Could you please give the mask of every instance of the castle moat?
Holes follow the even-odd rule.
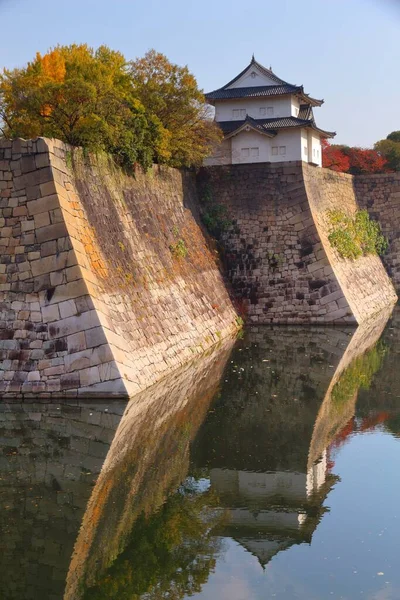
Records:
[[[236,341],[228,340],[129,400],[39,400],[2,402],[0,406],[0,599],[5,600],[208,600],[328,600],[398,600],[400,596],[398,553],[400,530],[400,311],[397,307],[393,315],[385,314],[361,327],[269,326],[247,328]]]

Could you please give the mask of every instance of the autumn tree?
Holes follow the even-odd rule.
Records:
[[[368,173],[382,173],[390,170],[390,166],[385,156],[377,148],[373,149],[368,149],[356,147],[351,147],[344,145],[332,145],[326,140],[322,140],[322,166],[335,171],[349,173],[354,175]]]
[[[10,138],[17,137],[30,138],[38,136],[55,137],[71,144],[85,147],[91,150],[103,150],[112,154],[125,166],[137,162],[146,167],[156,160],[163,162],[169,159],[167,144],[168,134],[156,117],[147,110],[134,94],[130,77],[126,67],[126,60],[123,55],[104,46],[95,51],[86,45],[59,46],[42,56],[38,53],[34,60],[21,69],[4,70],[0,77],[0,118],[3,135]]]
[[[369,149],[354,147],[347,147],[344,151],[350,162],[350,167],[348,172],[354,175],[370,173],[382,173],[388,170],[387,159],[374,149]]]
[[[400,171],[400,131],[394,131],[388,135],[386,139],[378,141],[375,145],[375,150],[379,152],[387,161],[389,168],[394,171]]]
[[[321,139],[322,149],[322,166],[338,172],[348,172],[350,165],[350,160],[344,153],[341,146],[332,145],[325,139]]]
[[[210,153],[214,145],[221,140],[221,132],[210,117],[203,93],[198,87],[195,77],[189,71],[187,67],[181,67],[170,62],[166,56],[151,49],[145,56],[130,63],[130,73],[133,84],[134,93],[148,111],[155,115],[169,133],[170,164],[177,166],[200,165],[204,157]]]

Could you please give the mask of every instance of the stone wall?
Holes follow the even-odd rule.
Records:
[[[354,262],[341,259],[328,243],[329,227],[325,212],[332,207],[355,211],[357,207],[351,178],[313,167],[300,162],[275,164],[257,164],[209,167],[199,173],[200,194],[210,196],[212,202],[226,206],[233,224],[223,236],[223,243],[227,270],[236,296],[243,300],[251,323],[359,323],[375,314],[386,306],[394,303],[396,298],[394,290],[379,258],[374,256],[364,257]]]
[[[40,138],[33,141],[0,141],[0,392],[2,397],[77,396],[130,396],[150,385],[169,371],[191,359],[234,330],[236,314],[228,295],[213,251],[199,224],[195,187],[191,174],[157,166],[146,175],[139,170],[130,178],[105,158],[84,158],[60,142]]]
[[[328,239],[331,227],[327,211],[338,209],[352,215],[359,207],[355,196],[352,176],[333,172],[327,169],[316,169],[307,165],[303,165],[304,181],[311,210],[318,234],[329,262],[338,281],[352,312],[358,323],[362,323],[371,316],[381,311],[396,300],[394,289],[379,257],[375,255],[362,256],[356,260],[345,260],[339,257],[338,253],[331,245]]]
[[[370,175],[361,175],[353,178],[355,192],[357,200],[360,206],[367,209],[371,216],[380,222],[384,235],[389,239],[389,247],[387,252],[383,257],[383,261],[388,272],[392,279],[397,290],[400,290],[400,173],[392,173],[394,174]]]

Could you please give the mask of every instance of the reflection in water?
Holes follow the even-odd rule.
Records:
[[[24,403],[0,404],[0,440],[1,444],[0,469],[0,530],[1,538],[0,577],[0,597],[6,599],[13,598],[20,599],[62,597],[68,566],[77,532],[96,479],[109,448],[126,403],[115,401],[109,404],[89,402],[82,406],[72,401],[64,404]]]
[[[303,578],[313,563],[300,562],[300,549],[320,548],[316,533],[328,526],[337,513],[345,523],[346,519],[336,501],[337,491],[345,488],[346,470],[357,480],[351,466],[364,455],[357,453],[343,466],[342,455],[364,431],[400,436],[400,372],[399,367],[400,319],[395,316],[381,336],[388,315],[383,315],[372,324],[357,329],[321,328],[253,328],[232,349],[229,343],[160,382],[130,402],[121,420],[122,405],[83,406],[9,405],[1,412],[3,456],[0,484],[8,479],[7,489],[1,485],[2,527],[7,533],[1,564],[0,598],[62,598],[66,600],[183,599],[193,595],[204,600],[219,598],[238,600],[274,597],[285,599],[353,598],[376,588],[366,582],[362,586],[340,574],[344,587],[333,587],[338,565],[329,566],[333,579],[323,576],[325,562],[319,565],[320,576]],[[325,542],[334,549],[336,540],[331,531]],[[251,560],[269,577],[261,580]],[[343,532],[345,547],[356,543]],[[365,498],[356,499],[360,510]],[[389,592],[383,598],[398,598]],[[356,498],[348,497],[349,508]],[[329,551],[320,547],[321,557]]]
[[[132,532],[133,525],[143,526],[143,518],[148,519],[163,504],[165,500],[185,479],[188,470],[189,454],[189,445],[204,418],[210,403],[216,391],[233,343],[228,341],[198,361],[183,368],[134,398],[128,405],[89,502],[75,547],[67,579],[65,598],[75,600],[85,587],[93,587],[99,579],[107,586],[107,592],[97,591],[93,597],[110,598],[118,596],[126,582],[124,577],[113,587],[112,596],[103,572],[119,557],[123,562],[125,555],[120,553],[125,549],[136,529]],[[134,585],[142,586],[141,577],[149,585],[156,582],[153,572],[154,565],[147,571],[148,564],[143,560],[137,567]],[[192,505],[181,500],[178,504],[189,513],[196,510],[197,501]],[[162,523],[154,526],[161,543]],[[161,546],[165,555],[172,540],[164,540],[167,546]],[[167,523],[171,514],[167,511],[165,529],[172,530]],[[176,508],[173,512],[176,518],[179,512]],[[181,529],[176,522],[176,533]],[[190,522],[189,518],[180,522]]]

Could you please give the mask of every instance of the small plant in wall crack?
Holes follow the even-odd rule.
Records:
[[[339,255],[343,258],[353,260],[371,254],[383,255],[386,251],[388,247],[388,240],[383,236],[380,225],[377,221],[372,220],[366,210],[360,210],[351,215],[339,210],[329,210],[327,214],[330,226],[330,232],[328,236],[329,241],[332,247],[336,249]]]
[[[173,257],[177,259],[182,259],[186,257],[188,253],[188,249],[187,248],[184,240],[183,239],[179,239],[175,244],[170,244],[169,248]]]
[[[274,271],[280,268],[283,264],[284,260],[281,254],[271,252],[267,252],[267,258],[270,269]]]
[[[235,322],[236,326],[239,330],[243,328],[244,324],[244,321],[242,317],[241,316],[237,316],[235,319]]]

